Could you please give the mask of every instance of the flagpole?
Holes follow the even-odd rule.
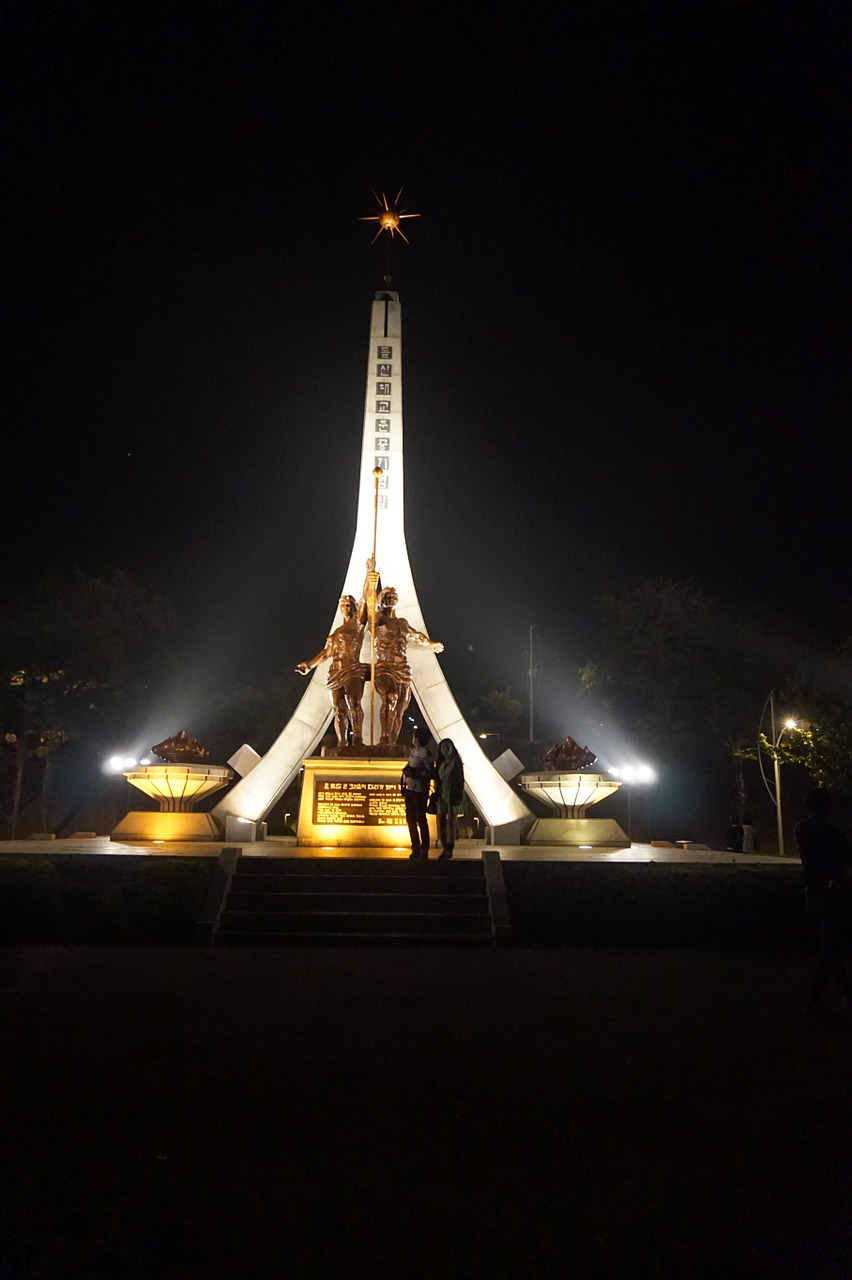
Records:
[[[370,697],[370,746],[374,745],[374,713],[375,691],[376,650],[375,643],[376,617],[376,595],[374,578],[371,590],[369,603],[370,635],[370,666],[371,670]],[[373,469],[374,487],[374,506],[373,537],[371,562],[372,570],[375,573],[376,561],[379,482],[383,470],[379,466]]]

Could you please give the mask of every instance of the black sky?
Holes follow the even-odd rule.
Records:
[[[554,672],[570,670],[594,648],[597,593],[661,575],[691,580],[754,616],[832,641],[852,630],[849,585],[850,11],[840,4],[377,6],[218,4],[168,7],[80,4],[5,7],[7,393],[4,597],[52,568],[125,569],[191,616],[198,661],[223,676],[290,667],[321,644],[351,551],[370,301],[384,262],[358,215],[371,211],[370,189],[404,190],[407,207],[422,213],[397,261],[405,337],[405,426],[408,537],[415,579],[431,632],[446,641],[450,680],[522,686],[527,625],[535,624]],[[331,472],[340,498],[318,509],[315,495]]]

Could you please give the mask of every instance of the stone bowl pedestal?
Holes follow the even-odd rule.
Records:
[[[521,788],[547,806],[555,816],[535,819],[523,838],[523,844],[534,845],[609,847],[625,847],[631,843],[615,818],[586,818],[586,812],[591,806],[616,793],[621,787],[621,782],[607,775],[585,771],[542,771],[522,773],[515,781]]]
[[[131,785],[159,801],[159,811],[129,811],[111,834],[111,841],[216,841],[222,839],[221,834],[211,814],[193,812],[194,805],[204,797],[222,789],[234,775],[230,768],[196,763],[167,763],[139,767],[123,774]]]

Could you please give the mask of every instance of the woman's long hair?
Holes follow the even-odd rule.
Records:
[[[452,763],[457,759],[461,765],[461,759],[454,743],[449,738],[444,738],[437,745],[435,765],[436,769],[441,763]],[[442,747],[447,743],[451,749],[449,756],[445,757],[442,751]]]

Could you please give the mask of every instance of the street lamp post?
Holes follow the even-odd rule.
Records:
[[[780,761],[778,755],[778,749],[785,732],[795,728],[797,723],[794,719],[787,718],[778,730],[775,721],[774,690],[769,696],[763,710],[761,718],[761,726],[768,706],[770,713],[770,724],[772,748],[774,783],[774,797],[761,767],[761,773],[767,790],[774,801],[776,809],[778,848],[779,856],[785,856],[781,786]]]

